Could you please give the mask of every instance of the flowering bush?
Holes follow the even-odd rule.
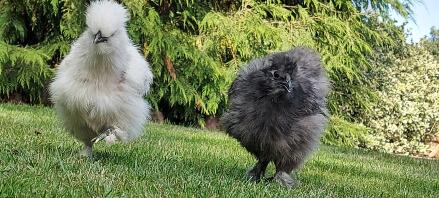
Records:
[[[374,108],[374,114],[367,120],[367,124],[372,130],[367,142],[366,147],[383,151],[404,154],[416,154],[420,152],[424,152],[426,148],[425,142],[430,137],[438,134],[439,108],[439,64],[429,52],[423,46],[409,46],[407,49],[407,54],[401,57],[393,55],[388,56],[392,63],[385,66],[378,66],[374,73],[377,84],[378,94],[380,101]]]

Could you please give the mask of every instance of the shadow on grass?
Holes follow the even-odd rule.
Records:
[[[45,113],[49,112],[50,108],[51,107],[46,107],[39,105],[18,104],[6,103],[2,103],[1,105],[0,103],[0,108],[9,111],[13,112],[17,112],[36,113]],[[44,112],[39,112],[42,110],[44,110]]]
[[[187,153],[180,156],[173,156],[165,155],[159,146],[150,145],[146,148],[140,143],[135,144],[127,145],[122,144],[105,146],[101,145],[94,149],[93,154],[93,158],[88,162],[93,163],[98,163],[105,167],[111,168],[122,166],[128,168],[132,174],[138,174],[138,179],[145,179],[142,177],[149,177],[150,171],[148,168],[155,167],[159,167],[163,174],[179,174],[184,177],[185,176],[196,175],[203,180],[207,181],[218,178],[219,174],[232,180],[242,182],[246,182],[245,175],[247,169],[237,164],[225,163],[221,162],[221,156],[210,156],[206,160],[206,156],[200,157],[195,153],[191,156],[187,156]],[[52,143],[48,143],[39,146],[46,153],[57,153],[62,158],[71,158],[71,157],[80,159],[79,152],[82,148],[74,146],[74,144],[68,145],[59,145]],[[185,173],[177,173],[182,170]],[[152,173],[155,174],[157,177],[157,173]],[[128,148],[122,148],[126,146]],[[143,172],[138,172],[140,170]]]
[[[104,164],[111,165],[115,164],[119,165],[123,165],[132,168],[136,168],[140,166],[146,167],[152,164],[151,163],[159,165],[159,166],[164,163],[173,165],[175,167],[185,169],[186,174],[200,174],[206,177],[216,177],[219,171],[230,177],[237,180],[242,180],[245,172],[247,171],[246,168],[242,168],[241,166],[235,166],[228,163],[223,163],[214,156],[210,160],[194,157],[187,158],[185,157],[180,158],[178,157],[164,157],[159,150],[154,150],[146,155],[140,156],[133,155],[129,153],[109,152],[96,152],[96,160],[97,160]],[[139,157],[145,159],[141,160],[138,160]],[[168,168],[170,167],[163,166],[163,168]],[[129,163],[131,162],[137,162],[135,163]]]
[[[389,193],[394,195],[399,193],[403,194],[409,191],[412,193],[427,194],[433,192],[439,188],[439,180],[432,180],[426,177],[417,176],[409,173],[406,169],[398,173],[399,172],[392,172],[387,170],[377,171],[372,168],[375,163],[379,166],[380,162],[375,161],[363,162],[368,164],[369,167],[359,167],[357,160],[353,160],[352,162],[346,162],[346,164],[340,164],[321,161],[313,161],[311,165],[315,166],[311,169],[321,170],[325,170],[321,172],[328,173],[330,174],[324,174],[318,178],[334,183],[339,181],[344,185],[350,184],[363,191],[370,191],[378,193],[389,192],[395,192],[393,193]],[[398,167],[400,162],[399,160],[398,163],[393,163],[393,166]],[[307,174],[307,176],[315,177],[316,174],[312,175]],[[382,156],[378,156],[377,161],[379,161]],[[393,157],[400,158],[403,156],[390,156]],[[354,161],[358,164],[352,164]],[[380,169],[378,166],[376,169]]]
[[[355,156],[359,156],[360,158],[364,158],[369,159],[378,160],[381,162],[388,162],[394,164],[399,164],[404,163],[404,165],[415,165],[427,163],[434,163],[435,161],[439,161],[439,160],[435,159],[431,159],[417,158],[414,161],[415,158],[408,156],[398,155],[380,152],[367,150],[364,149],[352,148],[341,147],[329,146],[324,145],[322,150],[326,151],[328,153],[333,154],[337,156],[350,157]],[[358,161],[358,159],[354,158],[354,160]]]

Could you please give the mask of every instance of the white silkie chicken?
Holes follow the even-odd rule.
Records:
[[[93,143],[105,138],[108,143],[117,140],[125,141],[141,136],[145,122],[149,119],[150,107],[144,98],[150,88],[153,78],[149,65],[138,51],[129,38],[125,26],[128,19],[128,12],[123,6],[113,1],[103,0],[94,2],[87,8],[86,19],[87,28],[73,45],[70,52],[61,63],[57,71],[56,76],[50,86],[51,97],[60,118],[68,131],[76,138],[85,144],[85,148],[82,154],[91,157]]]

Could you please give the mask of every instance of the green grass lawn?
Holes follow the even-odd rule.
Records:
[[[106,145],[100,142],[95,148],[94,161],[79,157],[78,153],[82,146],[65,132],[60,126],[52,109],[41,107],[32,107],[20,105],[0,104],[0,197],[18,197],[41,196],[59,197],[63,196],[74,197],[136,197],[140,196],[155,197],[319,197],[439,197],[439,160],[417,159],[365,151],[324,146],[311,158],[299,172],[297,178],[303,183],[296,189],[286,189],[274,183],[256,183],[247,182],[244,176],[246,171],[255,161],[236,141],[219,132],[210,132],[198,129],[167,125],[150,124],[143,137],[127,144]],[[269,175],[275,170],[270,164]]]

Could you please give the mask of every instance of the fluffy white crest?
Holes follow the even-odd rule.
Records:
[[[129,17],[128,11],[121,5],[111,0],[101,0],[97,1],[93,1],[87,9],[86,18],[86,23],[89,29],[95,34],[99,31],[101,31],[102,35],[107,37],[115,33],[117,30],[125,27],[125,23],[128,21]]]

